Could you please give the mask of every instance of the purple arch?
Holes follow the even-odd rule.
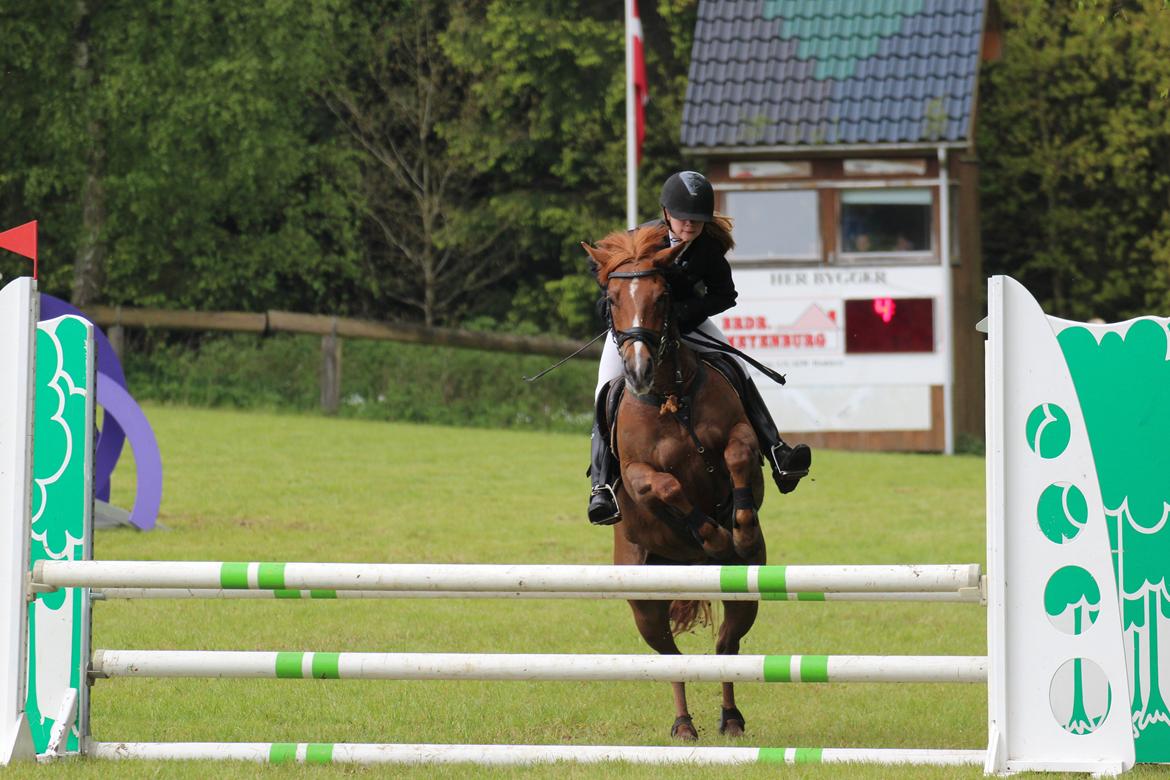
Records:
[[[130,521],[143,530],[154,527],[161,498],[161,461],[153,432],[137,404],[129,394],[124,372],[117,354],[102,329],[95,324],[93,328],[96,348],[97,393],[96,400],[107,413],[98,432],[94,469],[94,491],[97,498],[108,502],[110,495],[111,477],[119,459],[126,439],[124,424],[133,419],[141,418],[141,425],[135,422],[136,430],[131,437],[131,446],[135,454],[138,467],[138,493]],[[63,300],[42,292],[40,320],[44,321],[66,315],[78,316],[92,323],[85,313]],[[148,468],[141,458],[148,458],[154,453],[152,462]]]
[[[149,530],[154,527],[161,503],[162,483],[162,467],[160,453],[151,427],[140,407],[130,394],[113,378],[99,371],[97,375],[97,398],[105,412],[107,421],[112,418],[117,421],[128,437],[134,456],[137,469],[136,497],[130,513],[130,522],[142,530]]]

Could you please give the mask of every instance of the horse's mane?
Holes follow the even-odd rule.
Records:
[[[671,262],[673,252],[670,247],[663,247],[667,233],[666,225],[652,227],[640,228],[631,231],[619,230],[611,233],[597,243],[597,248],[586,248],[592,259],[592,268],[600,285],[604,287],[608,283],[609,274],[626,263],[648,261],[652,267],[665,267]]]

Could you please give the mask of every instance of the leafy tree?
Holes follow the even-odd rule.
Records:
[[[474,164],[491,184],[481,195],[505,231],[501,239],[525,264],[520,294],[485,303],[514,327],[527,320],[542,328],[584,335],[596,328],[591,306],[597,290],[586,277],[581,243],[625,226],[625,85],[624,22],[621,4],[588,0],[554,3],[543,0],[489,0],[456,9],[442,43],[453,64],[467,75],[472,85],[462,117],[442,127],[452,152]],[[651,98],[647,114],[647,140],[640,172],[639,201],[643,218],[656,216],[658,188],[669,172],[683,166],[678,147],[678,135],[695,14],[695,0],[666,0],[658,4],[642,3]]]
[[[378,295],[408,308],[428,326],[450,322],[472,302],[474,294],[515,270],[519,259],[495,247],[503,229],[479,203],[481,184],[475,181],[476,169],[450,150],[438,130],[441,123],[457,118],[465,99],[467,79],[448,62],[437,38],[448,23],[448,3],[431,0],[409,0],[378,9],[376,27],[358,32],[351,60],[356,65],[344,80],[330,80],[323,91],[324,100],[353,138],[360,154],[363,187],[359,201],[372,229],[369,251],[373,285]]]
[[[311,91],[338,64],[332,42],[335,26],[345,9],[340,0],[267,0],[261,3],[210,4],[189,0],[88,0],[37,7],[26,3],[11,22],[24,30],[43,25],[53,32],[52,47],[24,55],[22,95],[44,101],[33,113],[31,130],[20,149],[5,153],[26,171],[8,183],[4,199],[21,199],[55,217],[41,219],[46,242],[76,257],[75,300],[203,308],[261,308],[278,303],[288,308],[345,310],[361,286],[356,265],[356,218],[343,192],[353,171],[329,114]]]
[[[1170,10],[1164,0],[1036,3],[1029,0],[1001,0],[1007,27],[1003,59],[986,67],[982,82],[979,144],[982,161],[983,238],[988,272],[1014,275],[1032,289],[1048,311],[1066,317],[1121,319],[1170,304],[1170,41]]]

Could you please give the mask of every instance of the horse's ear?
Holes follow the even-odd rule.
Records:
[[[600,276],[600,272],[604,265],[604,261],[608,259],[608,254],[602,250],[594,247],[585,242],[581,242],[581,246],[590,257],[590,270],[596,276]]]

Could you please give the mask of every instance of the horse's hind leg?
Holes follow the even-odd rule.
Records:
[[[741,422],[732,428],[723,455],[730,474],[734,490],[735,522],[733,536],[734,547],[739,557],[752,564],[763,563],[765,553],[763,536],[759,524],[757,508],[761,505],[763,496],[763,481],[759,463],[759,451],[755,434],[746,422]]]
[[[716,653],[720,655],[738,655],[740,642],[754,624],[758,611],[759,603],[754,601],[725,601],[724,606],[724,619],[721,625],[716,645]],[[742,736],[745,726],[745,718],[736,707],[733,683],[724,682],[722,686],[722,705],[720,721],[720,733],[735,737]]]
[[[681,654],[670,628],[669,611],[671,601],[629,601],[637,627],[648,645],[661,655],[677,655]],[[671,737],[685,741],[694,741],[699,739],[688,710],[684,682],[671,682],[675,709],[675,720],[671,730]]]

